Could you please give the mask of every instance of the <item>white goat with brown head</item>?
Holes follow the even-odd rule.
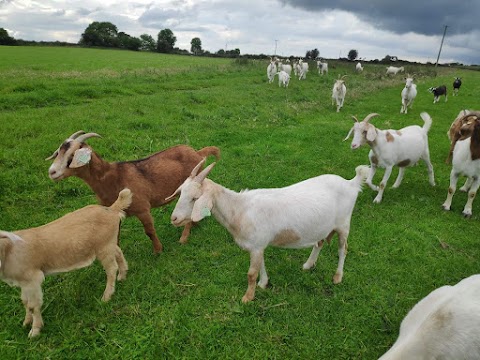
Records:
[[[424,112],[420,114],[424,122],[424,126],[422,127],[416,125],[403,128],[399,130],[381,130],[369,123],[370,119],[379,115],[375,113],[369,114],[361,123],[355,116],[353,118],[355,122],[345,139],[346,141],[353,132],[353,139],[351,145],[351,149],[357,149],[367,143],[371,149],[368,155],[371,164],[370,173],[366,181],[367,184],[373,191],[379,191],[373,202],[378,203],[382,202],[383,193],[394,166],[399,166],[399,171],[398,176],[392,188],[399,187],[404,175],[405,167],[414,165],[421,159],[426,163],[428,170],[430,185],[435,186],[433,168],[430,159],[428,143],[428,132],[432,124],[432,120],[428,114]],[[378,186],[373,185],[372,181],[376,171],[377,167],[385,168],[385,173],[382,180]]]
[[[116,201],[109,207],[97,205],[90,205],[70,213],[48,224],[39,227],[9,232],[0,230],[0,279],[9,284],[21,287],[21,298],[26,311],[24,326],[31,325],[29,337],[34,337],[40,334],[43,323],[41,309],[43,302],[42,284],[46,275],[70,271],[88,266],[96,259],[101,262],[107,275],[107,284],[101,300],[109,301],[115,290],[115,279],[122,280],[126,278],[128,268],[127,263],[121,250],[117,244],[118,240],[120,220],[125,216],[124,210],[131,204],[132,194],[129,189],[124,189],[119,193]]]

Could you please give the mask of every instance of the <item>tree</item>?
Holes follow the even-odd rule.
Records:
[[[175,43],[177,39],[174,35],[172,31],[169,29],[165,29],[160,31],[158,35],[157,46],[157,51],[163,53],[168,53],[172,51],[174,47]]]
[[[141,44],[141,40],[135,37],[133,37],[123,32],[119,32],[117,37],[118,45],[121,48],[137,51],[140,49]]]
[[[4,28],[0,28],[0,45],[14,45],[16,44],[16,40],[12,37],[9,36],[8,32]]]
[[[118,32],[117,27],[113,24],[109,22],[97,22],[97,21],[90,24],[82,35],[79,43],[82,45],[91,46],[114,47],[118,46],[117,38]]]
[[[200,38],[196,37],[191,40],[191,53],[195,54],[196,55],[200,54],[203,52],[202,48],[202,44]]]
[[[151,51],[155,51],[156,45],[154,38],[150,35],[146,34],[142,34],[140,37],[141,44],[140,49],[145,50]]]
[[[347,56],[350,61],[351,61],[355,60],[358,56],[358,51],[354,49],[353,49],[349,51],[348,56]]]

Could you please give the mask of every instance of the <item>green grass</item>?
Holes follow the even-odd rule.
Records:
[[[413,305],[438,286],[454,283],[477,272],[480,249],[478,241],[479,202],[474,203],[472,219],[460,216],[467,196],[461,192],[455,196],[451,213],[440,210],[448,188],[450,167],[444,163],[449,147],[446,130],[462,108],[479,108],[480,72],[421,66],[406,66],[406,72],[415,74],[419,93],[412,110],[406,115],[399,113],[403,75],[385,77],[385,66],[366,64],[364,74],[354,74],[354,65],[330,62],[330,75],[321,77],[312,69],[304,82],[293,78],[287,90],[267,82],[265,62],[239,63],[229,60],[90,49],[0,47],[0,123],[3,135],[0,146],[0,229],[13,230],[41,225],[97,200],[90,189],[78,178],[69,178],[55,184],[46,175],[50,163],[45,160],[67,136],[80,129],[100,133],[103,139],[89,139],[89,144],[108,161],[135,159],[183,142],[197,148],[213,144],[221,148],[223,156],[209,177],[232,190],[285,186],[326,172],[352,178],[357,165],[367,163],[368,148],[351,151],[349,142],[342,142],[352,125],[351,114],[361,118],[375,111],[381,115],[371,121],[378,127],[396,129],[412,124],[422,124],[419,113],[426,110],[434,120],[429,139],[437,186],[429,186],[425,164],[408,169],[400,189],[390,189],[397,173],[395,169],[381,204],[372,204],[375,195],[367,186],[359,196],[353,216],[343,282],[335,287],[331,281],[337,265],[337,240],[322,250],[316,268],[308,273],[300,270],[311,250],[266,249],[266,264],[271,283],[267,290],[258,289],[254,301],[246,306],[240,302],[247,285],[248,254],[237,247],[226,230],[210,217],[195,227],[187,245],[178,244],[181,231],[168,222],[174,205],[153,210],[157,232],[164,245],[164,254],[153,256],[150,242],[137,218],[127,218],[122,225],[121,246],[131,269],[125,282],[118,283],[115,295],[107,305],[100,301],[106,277],[98,262],[88,268],[47,278],[44,284],[44,329],[39,337],[30,341],[21,325],[24,313],[19,289],[0,284],[0,359],[61,359],[258,358],[376,359],[395,342],[401,320]],[[454,76],[461,76],[464,83],[459,96],[434,105],[428,87],[445,83],[450,89]],[[347,96],[343,110],[337,114],[330,100],[334,78],[347,73]],[[384,171],[380,170],[373,181],[378,183]]]

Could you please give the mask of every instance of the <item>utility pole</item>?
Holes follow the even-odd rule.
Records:
[[[444,40],[448,26],[449,25],[445,25],[444,31],[440,47],[436,62],[435,67],[435,68],[437,67],[441,52]]]
[[[275,49],[274,54],[276,57],[277,48],[277,44],[278,40],[275,40]]]

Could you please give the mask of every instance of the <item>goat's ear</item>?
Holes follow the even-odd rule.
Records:
[[[367,132],[366,137],[367,140],[371,142],[374,141],[377,135],[377,134],[376,130],[374,126],[370,124],[368,124]]]
[[[194,222],[198,222],[202,220],[204,218],[208,216],[211,216],[211,209],[213,208],[213,204],[211,198],[208,194],[204,194],[198,199],[195,202],[192,210],[191,219]]]
[[[197,183],[202,183],[212,169],[215,165],[216,163],[214,162],[211,164],[206,168],[199,174],[195,177],[194,181],[199,182]]]
[[[71,163],[70,162],[69,168],[78,168],[83,166],[89,163],[91,159],[92,150],[88,148],[81,148],[77,150],[76,150],[73,156]]]

